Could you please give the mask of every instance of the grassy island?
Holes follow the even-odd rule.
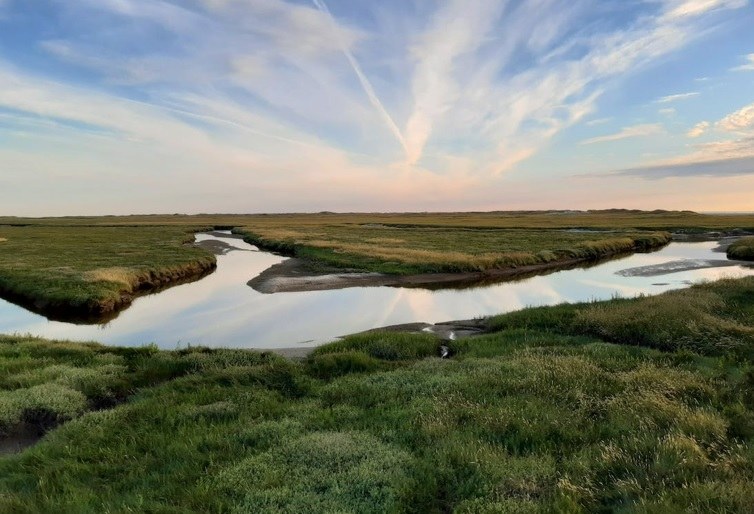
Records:
[[[0,248],[0,295],[26,307],[54,318],[85,320],[101,320],[130,304],[136,295],[188,280],[196,279],[213,270],[216,265],[215,257],[207,251],[187,245],[195,239],[191,228],[161,227],[92,226],[51,226],[45,225],[13,226],[0,226],[0,235],[5,240]]]

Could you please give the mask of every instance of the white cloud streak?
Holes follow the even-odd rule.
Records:
[[[380,100],[371,83],[362,70],[358,62],[346,44],[339,39],[340,46],[351,67],[356,75],[370,102],[378,112],[388,128],[393,134],[404,149],[408,152],[407,144],[402,133]],[[334,28],[337,28],[337,23],[330,12],[326,4],[321,0],[312,0],[314,5],[329,18]],[[335,37],[339,38],[337,31]]]
[[[747,5],[747,0],[671,0],[667,11],[665,17],[672,20],[702,15],[708,12],[723,9],[739,8]]]
[[[660,134],[664,132],[663,127],[659,124],[643,124],[623,128],[623,129],[617,133],[594,137],[581,141],[580,145],[589,145],[599,143],[618,141],[631,138],[644,137]]]
[[[609,122],[613,119],[611,118],[601,118],[597,119],[591,120],[584,123],[588,126],[595,126],[604,124]]]
[[[413,81],[414,108],[405,132],[410,151],[408,162],[418,162],[437,145],[463,146],[487,164],[482,171],[494,175],[511,169],[543,148],[553,136],[594,111],[605,81],[628,73],[683,46],[698,35],[697,20],[708,11],[733,7],[735,3],[719,1],[703,5],[687,2],[661,1],[662,14],[656,18],[641,18],[627,29],[580,39],[573,31],[571,15],[583,14],[584,3],[563,3],[551,0],[513,5],[502,2],[484,2],[475,11],[484,11],[481,18],[475,17],[465,2],[446,3],[447,17],[429,25],[420,39],[419,56]],[[543,43],[533,41],[532,26],[539,26],[543,12],[560,14],[548,21],[550,29]],[[523,70],[516,70],[515,57],[522,52],[541,52],[542,60]],[[496,24],[489,21],[502,13],[506,4],[507,9]],[[569,46],[580,49],[577,53],[560,50]],[[459,134],[474,134],[473,140],[459,138]],[[665,102],[679,100],[680,96],[671,95]]]
[[[687,93],[675,94],[662,97],[656,100],[656,102],[661,104],[674,102],[691,98],[699,95],[699,92],[689,92]]]
[[[754,53],[745,56],[747,63],[743,65],[738,66],[731,69],[731,71],[754,71]]]
[[[439,119],[461,99],[462,91],[458,76],[459,58],[473,54],[485,41],[489,32],[493,27],[504,6],[504,2],[494,1],[480,2],[471,9],[465,0],[450,0],[436,13],[429,26],[419,38],[412,50],[412,54],[416,62],[412,82],[412,90],[414,101],[413,110],[406,124],[407,160],[409,164],[415,164],[420,160],[426,145]]]

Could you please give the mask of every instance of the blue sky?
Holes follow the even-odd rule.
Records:
[[[754,6],[747,0],[297,0],[0,0],[0,215],[43,215],[171,212],[396,211],[577,208],[679,208],[699,210],[754,210]]]

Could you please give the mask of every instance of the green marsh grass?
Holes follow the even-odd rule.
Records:
[[[661,247],[670,241],[670,234],[665,232],[632,233],[628,232],[578,232],[565,230],[531,229],[475,229],[450,227],[374,226],[354,225],[287,226],[282,229],[250,226],[235,230],[244,235],[246,241],[259,247],[297,257],[328,266],[396,274],[479,271],[541,265],[561,261],[597,259],[616,254]]]
[[[20,455],[0,457],[0,511],[9,512],[537,512],[749,512],[754,502],[754,361],[750,336],[754,318],[754,278],[721,281],[649,298],[528,309],[490,319],[488,334],[452,342],[453,359],[436,358],[439,341],[426,334],[373,332],[348,337],[317,349],[303,362],[292,362],[268,353],[198,348],[167,352],[152,348],[114,348],[15,337],[0,340],[0,369],[3,412],[18,412],[18,405],[44,405],[58,413],[62,424]],[[95,410],[91,395],[127,390],[126,401],[104,410]],[[68,395],[54,401],[32,388],[53,388]],[[703,331],[693,321],[697,318],[709,324]]]
[[[727,248],[727,256],[731,259],[754,261],[754,237],[744,237],[733,243]]]

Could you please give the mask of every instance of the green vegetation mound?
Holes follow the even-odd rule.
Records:
[[[754,261],[754,237],[746,237],[740,239],[729,246],[727,251],[727,255],[730,259]]]
[[[353,512],[377,514],[402,510],[401,500],[410,477],[408,470],[413,460],[409,453],[387,444],[366,432],[317,432],[284,440],[270,450],[245,459],[213,476],[213,485],[230,497],[237,499],[231,512]]]

